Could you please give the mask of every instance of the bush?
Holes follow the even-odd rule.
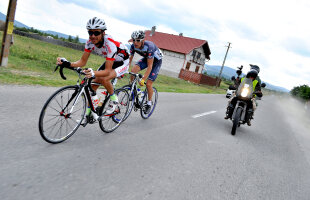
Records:
[[[310,100],[310,87],[307,85],[303,85],[295,87],[289,92],[292,94],[292,95],[305,100]]]

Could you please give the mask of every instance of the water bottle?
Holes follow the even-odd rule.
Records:
[[[107,93],[108,92],[105,91],[101,92],[101,94],[99,98],[98,108],[99,106],[100,108],[103,104],[104,99],[107,94]]]
[[[138,88],[137,93],[139,101],[140,102],[142,102],[144,94],[145,93]]]
[[[98,107],[99,101],[98,96],[95,94],[96,95],[92,96],[92,103],[95,109]]]

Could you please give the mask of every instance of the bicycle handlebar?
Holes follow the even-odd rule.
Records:
[[[142,75],[137,73],[129,72],[129,74],[137,77],[137,76],[141,79],[143,76]]]
[[[62,79],[66,80],[66,78],[63,72],[63,69],[66,68],[74,71],[78,73],[78,74],[85,75],[85,74],[82,69],[78,67],[78,68],[69,67],[65,67],[60,65],[57,65],[54,71],[55,73],[57,70],[59,66],[60,68],[59,72],[61,77],[62,77]]]

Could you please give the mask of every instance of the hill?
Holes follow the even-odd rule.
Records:
[[[20,27],[31,28],[26,25],[16,20],[14,22],[14,26]],[[4,21],[5,23],[6,19],[6,15],[4,15],[4,14],[0,12],[0,20]]]
[[[218,76],[220,72],[221,66],[215,65],[205,65],[204,72],[205,72],[209,75]],[[231,68],[227,66],[224,66],[222,73],[222,77],[226,79],[230,80],[232,76],[237,76],[236,71],[236,69]],[[289,90],[283,87],[273,85],[262,80],[262,81],[266,83],[266,89],[275,90],[275,91],[284,92],[289,92]],[[242,76],[246,75],[243,72]]]

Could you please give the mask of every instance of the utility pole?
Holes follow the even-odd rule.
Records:
[[[2,66],[6,67],[8,63],[9,50],[12,39],[12,35],[14,26],[15,10],[16,11],[17,0],[10,0],[9,2],[8,9],[7,13],[6,18],[5,28],[3,34],[2,46],[0,58],[0,66]]]
[[[228,43],[227,50],[225,55],[221,69],[219,75],[217,82],[216,87],[219,87],[220,83],[220,81],[222,73],[226,59],[228,52],[231,47],[230,48],[231,43],[229,41]]]

